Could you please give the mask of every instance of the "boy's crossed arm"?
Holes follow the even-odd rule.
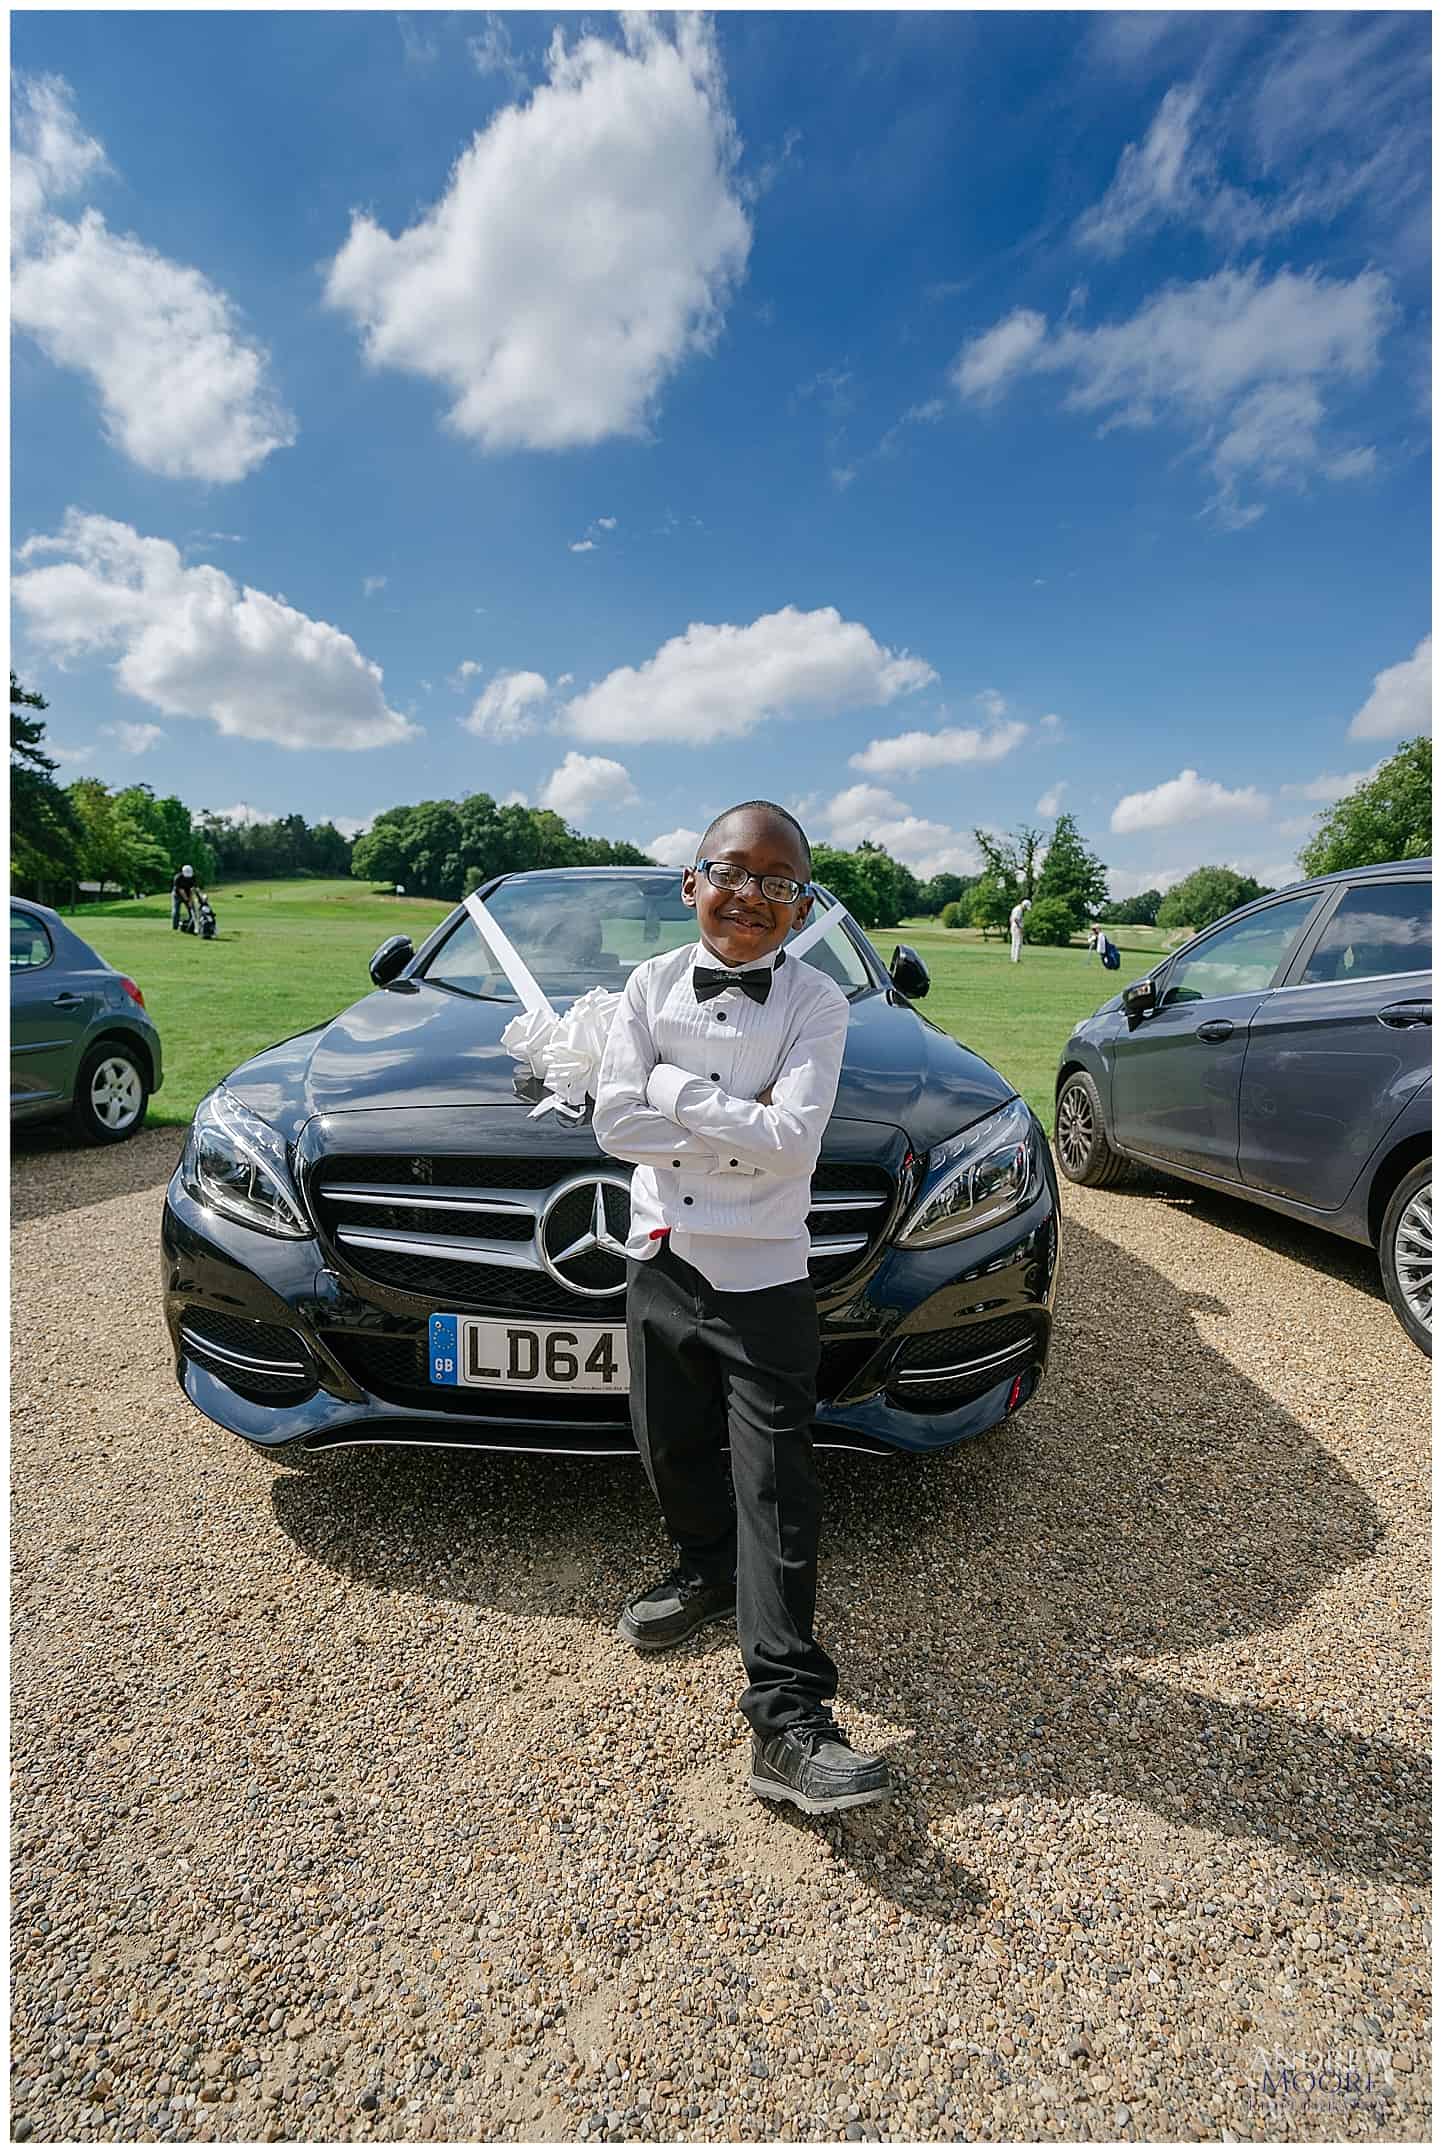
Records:
[[[809,1177],[814,1170],[839,1083],[849,1015],[847,1003],[826,1000],[809,1012],[771,1084],[754,1100],[737,1097],[716,1083],[660,1061],[648,1073],[646,1092],[648,1104],[685,1132],[714,1145],[724,1170],[733,1162],[754,1172]]]
[[[849,1013],[846,1002],[823,1002],[807,1016],[770,1085],[754,1100],[742,1099],[700,1076],[658,1060],[632,974],[614,1017],[598,1075],[593,1127],[602,1149],[636,1163],[659,1164],[682,1158],[720,1170],[809,1176],[813,1172],[839,1084]]]
[[[697,1166],[717,1166],[715,1146],[681,1128],[676,1121],[653,1108],[647,1100],[647,1082],[658,1061],[636,972],[631,973],[614,1014],[598,1070],[592,1125],[597,1142],[610,1155],[643,1165],[661,1165],[684,1159]]]

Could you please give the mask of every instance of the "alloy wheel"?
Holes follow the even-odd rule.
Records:
[[[1091,1151],[1095,1132],[1089,1101],[1083,1088],[1078,1085],[1069,1087],[1063,1092],[1058,1111],[1057,1143],[1064,1163],[1070,1173],[1078,1173],[1083,1170]]]
[[[137,1117],[142,1109],[144,1095],[140,1077],[133,1064],[121,1057],[110,1057],[100,1063],[95,1070],[90,1087],[90,1105],[97,1121],[112,1133],[126,1129]]]
[[[1431,1189],[1429,1182],[1416,1190],[1398,1220],[1393,1240],[1393,1258],[1398,1287],[1417,1321],[1430,1333],[1432,1294],[1432,1244]]]

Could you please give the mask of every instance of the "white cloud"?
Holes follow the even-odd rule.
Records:
[[[644,845],[642,849],[659,864],[670,866],[689,866],[694,864],[702,835],[701,831],[682,826],[659,835]]]
[[[69,88],[59,77],[19,77],[14,128],[12,323],[32,335],[55,364],[85,374],[96,388],[106,435],[136,466],[164,477],[237,482],[296,437],[295,422],[270,389],[266,351],[247,338],[230,300],[199,271],[166,258],[133,236],[116,236],[93,207],[71,221],[55,205],[78,192],[104,167],[101,145],[81,132]]]
[[[363,595],[369,597],[378,593],[386,588],[387,578],[384,574],[366,576],[363,580]]]
[[[261,825],[280,819],[274,811],[258,809],[244,801],[231,806],[214,810],[201,809],[202,814],[238,825]]]
[[[1000,761],[1022,742],[1029,730],[1025,722],[1008,719],[985,730],[978,728],[945,728],[930,732],[917,730],[869,742],[865,748],[849,757],[850,767],[875,775],[914,774],[924,769],[972,763],[988,764]]]
[[[1068,781],[1063,780],[1057,782],[1039,797],[1036,803],[1036,812],[1045,817],[1050,818],[1057,816],[1061,809],[1061,797],[1068,788]]]
[[[618,526],[618,519],[614,516],[603,516],[596,519],[596,527],[607,532],[614,531]]]
[[[590,538],[570,543],[569,550],[575,554],[584,554],[596,549],[596,542]]]
[[[1048,731],[1055,732],[1062,724],[1062,717],[1055,712],[1043,714],[1039,720],[1040,727]]]
[[[114,654],[118,686],[168,717],[208,717],[225,736],[268,741],[290,748],[364,749],[390,746],[419,736],[420,729],[385,703],[381,668],[362,655],[349,635],[249,586],[242,589],[214,565],[185,566],[176,547],[161,538],[143,538],[129,525],[71,509],[57,537],[33,538],[19,549],[23,561],[53,554],[64,558],[16,575],[11,588],[38,645],[62,659]]]
[[[537,706],[544,702],[549,692],[545,677],[533,671],[502,671],[490,682],[461,723],[470,733],[499,740],[512,740],[534,731],[537,724]]]
[[[1409,658],[1376,674],[1370,696],[1348,725],[1347,738],[1390,740],[1430,733],[1432,724],[1431,635],[1425,636]]]
[[[1325,475],[1335,481],[1366,478],[1374,475],[1377,465],[1376,448],[1367,444],[1342,453],[1330,459],[1325,466]]]
[[[447,685],[457,691],[461,690],[467,681],[480,674],[485,669],[479,661],[468,658],[463,660],[453,673],[447,677]]]
[[[375,816],[355,817],[332,815],[328,819],[340,834],[347,839],[354,840],[370,829]]]
[[[525,71],[515,57],[508,28],[502,16],[489,11],[484,18],[482,30],[467,41],[473,63],[481,76],[498,75],[520,88],[525,85]]]
[[[925,661],[881,647],[862,624],[847,621],[831,606],[804,613],[789,605],[744,627],[693,623],[637,668],[622,666],[568,702],[563,713],[567,729],[584,739],[628,741],[674,740],[696,745],[748,733],[769,716],[820,715],[844,709],[877,707],[929,684],[936,677]]]
[[[1310,780],[1280,785],[1281,796],[1328,804],[1346,796],[1376,775],[1381,763],[1365,769],[1343,774],[1323,773]]]
[[[1225,814],[1258,817],[1268,813],[1268,797],[1253,786],[1229,790],[1214,780],[1201,778],[1195,769],[1188,769],[1154,788],[1123,796],[1111,813],[1110,830],[1117,834],[1171,827]]]
[[[1153,889],[1163,892],[1185,878],[1191,868],[1149,868],[1134,870],[1109,867],[1107,873],[1108,894],[1111,900],[1119,902]]]
[[[962,398],[983,402],[994,401],[1018,374],[1037,363],[1047,337],[1046,317],[1031,309],[1017,309],[988,331],[966,343],[953,363],[951,379]]]
[[[607,758],[586,756],[572,750],[545,782],[538,797],[539,806],[553,810],[572,822],[590,815],[599,806],[619,807],[634,804],[639,799],[628,773],[623,764]]]
[[[738,147],[712,30],[702,15],[681,15],[669,33],[650,17],[623,15],[624,49],[588,31],[569,44],[558,27],[547,53],[548,78],[525,102],[506,107],[460,152],[443,198],[397,238],[360,211],[330,269],[326,297],[357,320],[370,362],[436,379],[451,395],[449,425],[486,449],[561,448],[643,433],[664,382],[687,357],[713,348],[729,293],[745,269],[751,229],[733,180]]]
[[[1197,89],[1179,84],[1168,91],[1142,144],[1127,144],[1105,198],[1079,218],[1074,231],[1079,243],[1107,255],[1117,255],[1136,233],[1181,212],[1191,198],[1192,180],[1186,166],[1189,137],[1200,99]]]
[[[528,804],[525,792],[519,789],[515,789],[505,794],[499,804],[503,806],[524,806]]]
[[[1042,316],[1020,311],[962,349],[952,376],[963,399],[990,403],[1025,372],[1069,376],[1065,408],[1099,416],[1102,430],[1149,427],[1164,420],[1192,431],[1221,483],[1215,505],[1232,524],[1254,521],[1261,508],[1242,508],[1235,491],[1244,475],[1264,484],[1297,483],[1312,470],[1335,476],[1316,435],[1324,415],[1321,390],[1362,381],[1375,370],[1382,338],[1398,316],[1386,276],[1366,269],[1350,281],[1283,269],[1268,280],[1255,265],[1190,284],[1173,284],[1146,302],[1131,318],[1089,330],[1065,318],[1049,333]]]
[[[982,861],[969,834],[912,813],[907,804],[883,788],[859,783],[842,791],[813,809],[814,828],[839,849],[852,849],[866,837],[925,879],[941,872],[975,873]]]
[[[68,746],[47,737],[44,743],[44,750],[60,767],[78,766],[93,760],[96,750],[94,745],[84,745]]]
[[[142,755],[160,743],[165,737],[163,727],[147,722],[119,721],[101,728],[103,732],[116,739],[125,754],[135,756]]]

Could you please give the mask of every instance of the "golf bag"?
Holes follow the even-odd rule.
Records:
[[[198,933],[202,939],[210,940],[216,938],[217,928],[216,915],[208,899],[203,894],[198,901]]]

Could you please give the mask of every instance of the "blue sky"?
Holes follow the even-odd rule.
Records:
[[[14,662],[46,695],[63,772],[178,791],[190,805],[362,822],[387,804],[485,789],[677,857],[729,799],[762,792],[799,808],[815,838],[877,838],[923,873],[976,865],[970,831],[1074,812],[1122,895],[1219,859],[1279,882],[1318,809],[1430,721],[1429,21],[1425,15],[729,14],[675,17],[115,12],[15,15]]]

